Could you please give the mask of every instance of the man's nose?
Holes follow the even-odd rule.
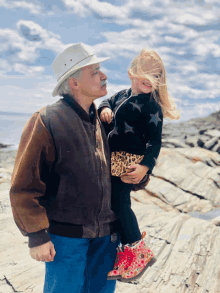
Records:
[[[107,77],[102,71],[101,73],[101,80],[103,80],[107,79]]]

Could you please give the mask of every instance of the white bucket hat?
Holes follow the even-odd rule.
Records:
[[[94,64],[100,63],[108,59],[109,59],[109,57],[105,58],[97,58],[92,51],[92,50],[89,46],[82,43],[79,43],[72,45],[65,50],[56,57],[52,65],[53,70],[58,83],[57,84],[52,94],[52,96],[56,96],[58,94],[57,91],[60,85],[71,75],[79,69],[86,66]]]

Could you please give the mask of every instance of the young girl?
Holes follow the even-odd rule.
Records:
[[[154,50],[143,49],[137,57],[133,60],[128,72],[129,77],[131,81],[131,89],[120,91],[111,98],[102,102],[98,109],[100,118],[104,123],[105,129],[108,137],[111,154],[112,190],[112,208],[120,220],[120,229],[122,248],[118,247],[116,259],[114,267],[112,271],[108,273],[108,280],[117,279],[126,282],[132,281],[140,277],[148,267],[155,262],[155,258],[152,252],[146,245],[143,239],[147,233],[143,232],[141,235],[135,215],[131,208],[130,193],[134,184],[128,184],[123,182],[120,177],[127,173],[134,176],[151,174],[154,167],[161,148],[161,136],[162,132],[163,118],[168,118],[168,120],[179,119],[180,115],[172,98],[168,93],[167,89],[164,65],[161,59]]]

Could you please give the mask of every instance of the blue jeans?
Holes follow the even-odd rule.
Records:
[[[45,276],[44,293],[113,293],[115,290],[116,281],[111,280],[107,280],[107,273],[113,269],[116,256],[116,248],[119,243],[119,235],[116,242],[111,242],[111,235],[99,238],[72,238],[55,235],[48,233],[55,248],[56,252],[53,262],[44,263],[46,264]]]

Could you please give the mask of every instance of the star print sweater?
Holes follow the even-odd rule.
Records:
[[[104,107],[110,108],[113,112],[113,119],[111,123],[103,123],[108,139],[111,152],[118,151],[125,151],[134,154],[144,155],[144,157],[140,164],[145,165],[149,168],[148,174],[151,174],[159,154],[161,147],[161,142],[163,119],[163,115],[161,107],[153,98],[151,94],[142,94],[131,96],[131,88],[128,90],[124,90],[117,93],[109,99],[103,101],[98,108],[99,115]]]

